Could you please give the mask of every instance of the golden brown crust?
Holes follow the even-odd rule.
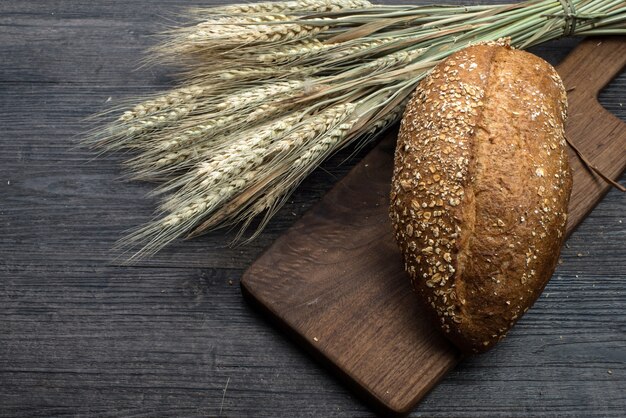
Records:
[[[396,150],[390,212],[397,240],[404,256],[405,266],[417,293],[430,309],[444,333],[463,350],[469,352],[485,351],[499,341],[536,299],[554,271],[564,236],[567,206],[571,187],[571,180],[563,131],[566,109],[565,93],[560,79],[552,67],[536,56],[499,45],[477,45],[459,51],[440,64],[421,82],[407,107],[402,121]]]

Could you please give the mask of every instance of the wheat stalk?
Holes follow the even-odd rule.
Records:
[[[348,9],[358,9],[367,8],[372,6],[370,2],[362,0],[296,0],[294,1],[253,3],[218,7],[205,9],[192,9],[192,13],[197,16],[221,14],[263,14],[267,13],[300,14],[304,12],[310,13],[315,12],[319,13],[324,12],[335,12]]]
[[[250,48],[261,44],[274,43],[286,43],[312,37],[328,28],[327,26],[315,25],[305,25],[291,20],[289,16],[277,14],[273,15],[241,15],[209,19],[191,27],[187,27],[172,31],[173,39],[161,47],[153,49],[155,53],[161,56],[163,60],[180,55],[185,55],[205,57],[209,53],[213,53],[244,46]]]
[[[134,177],[165,182],[153,192],[162,198],[158,218],[119,242],[122,249],[139,249],[130,258],[152,254],[177,237],[192,236],[226,225],[240,224],[242,233],[258,215],[262,215],[254,236],[259,233],[299,183],[331,153],[353,143],[359,148],[400,118],[404,105],[417,83],[439,62],[467,45],[501,40],[521,49],[567,35],[626,34],[626,3],[622,0],[570,0],[576,16],[567,13],[559,0],[532,0],[517,4],[457,6],[403,6],[375,5],[363,0],[296,0],[192,9],[189,14],[190,25],[169,30],[163,43],[151,50],[148,61],[179,65],[182,86],[132,107],[106,127],[90,134],[90,142],[107,150],[129,149],[136,155],[125,163]]]
[[[306,118],[306,113],[296,112],[277,121],[264,125],[259,131],[232,144],[227,149],[196,165],[193,170],[166,185],[160,190],[161,194],[178,190],[166,198],[160,206],[163,217],[137,230],[127,238],[127,243],[145,243],[144,247],[134,257],[153,254],[169,242],[164,236],[175,237],[194,228],[196,234],[214,225],[216,218],[225,223],[236,219],[242,206],[254,205],[253,198],[259,185],[273,182],[276,190],[286,191],[303,178],[302,167],[307,166],[307,173],[332,150],[331,145],[345,139],[355,120],[349,121],[358,106],[348,103],[333,106]],[[287,164],[290,168],[284,176],[273,178],[262,166],[272,160],[281,166]],[[202,220],[208,217],[207,221],[199,226]],[[239,204],[233,205],[235,199]]]

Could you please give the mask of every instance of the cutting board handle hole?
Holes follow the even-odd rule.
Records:
[[[602,107],[625,123],[626,123],[626,98],[616,93],[618,90],[618,86],[626,86],[626,71],[623,71],[615,77],[612,81],[599,92],[598,97],[598,101]]]

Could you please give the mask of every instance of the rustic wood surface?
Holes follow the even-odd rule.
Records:
[[[0,10],[0,416],[88,415],[93,416],[369,416],[373,412],[328,372],[244,303],[238,284],[243,271],[363,156],[339,165],[350,152],[335,156],[307,180],[258,240],[245,247],[227,248],[230,233],[216,233],[188,242],[179,242],[142,264],[130,267],[112,263],[109,249],[125,230],[149,219],[155,204],[143,196],[151,189],[150,184],[120,182],[122,155],[109,155],[93,160],[93,152],[75,146],[78,138],[90,126],[85,117],[131,97],[168,88],[174,82],[164,67],[136,68],[144,50],[158,40],[152,35],[172,23],[182,6],[198,2],[157,0],[116,1],[2,0]],[[626,319],[625,196],[612,190],[570,238],[562,254],[563,261],[541,298],[502,345],[486,355],[462,362],[413,410],[413,416],[623,416],[626,412]],[[626,75],[622,74],[600,95],[602,105],[625,121]],[[560,61],[577,42],[563,39],[533,50],[554,64]]]

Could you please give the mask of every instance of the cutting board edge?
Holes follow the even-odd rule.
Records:
[[[240,281],[242,295],[248,304],[273,326],[286,334],[293,343],[311,357],[334,376],[337,377],[349,387],[352,393],[364,401],[378,413],[387,416],[403,417],[413,411],[415,407],[447,374],[451,370],[457,366],[464,358],[458,358],[449,364],[447,368],[442,369],[435,379],[412,399],[399,405],[392,405],[377,397],[374,392],[369,390],[358,380],[340,367],[318,347],[313,344],[286,322],[276,313],[271,310],[255,293],[247,284],[247,279],[250,275],[251,268],[245,271]]]
[[[606,180],[602,179],[599,175],[587,168],[585,164],[580,157],[576,154],[572,148],[568,144],[568,151],[570,151],[570,160],[574,159],[580,162],[583,168],[587,173],[593,179],[595,183],[599,184],[602,189],[599,194],[599,198],[582,212],[582,218],[573,226],[569,226],[570,221],[568,218],[568,228],[566,234],[566,240],[570,238],[571,236],[597,206],[601,203],[604,198],[613,188]],[[600,102],[597,95],[591,99],[593,101],[593,105],[603,112],[603,117],[606,119],[611,119],[615,121],[617,128],[626,129],[626,123],[604,107]],[[621,177],[626,173],[626,160],[624,160],[618,169],[617,174],[612,180],[619,182]],[[626,70],[626,63],[622,68],[620,72]]]

